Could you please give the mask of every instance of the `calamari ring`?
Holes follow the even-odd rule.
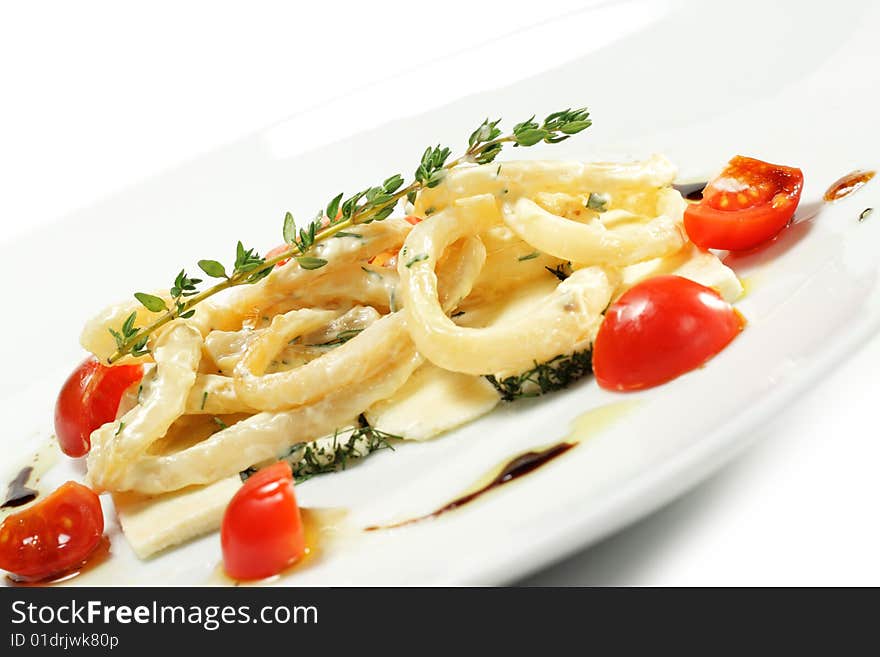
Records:
[[[147,494],[157,494],[198,484],[207,484],[235,474],[254,464],[277,458],[293,445],[314,440],[316,436],[331,434],[339,427],[350,426],[359,413],[376,402],[391,396],[423,361],[404,334],[404,339],[383,355],[388,359],[386,367],[354,388],[339,388],[316,403],[277,413],[262,412],[241,421],[180,452],[164,455],[145,455],[131,465],[115,483],[114,490],[131,490]]]
[[[550,213],[528,198],[519,198],[515,202],[502,204],[502,214],[506,225],[525,241],[541,251],[570,262],[623,266],[668,255],[681,249],[686,240],[681,227],[681,214],[677,218],[661,215],[644,222],[636,215],[620,210],[613,210],[616,219],[630,220],[614,228],[609,228],[602,222],[581,223]]]
[[[312,403],[339,389],[347,389],[362,382],[388,366],[389,354],[399,344],[409,342],[403,317],[396,313],[379,319],[354,338],[320,357],[294,369],[268,374],[264,373],[272,356],[281,346],[294,337],[318,328],[330,320],[319,320],[319,324],[306,329],[297,316],[306,313],[314,314],[328,311],[298,310],[275,318],[272,325],[250,346],[235,369],[234,385],[239,398],[247,404],[261,411],[280,411]]]
[[[201,356],[202,338],[198,331],[184,322],[177,322],[160,336],[153,351],[156,367],[145,386],[142,401],[116,421],[106,424],[91,433],[91,447],[87,460],[89,480],[96,490],[117,490],[129,467],[146,453],[151,444],[164,435],[170,427],[185,411],[187,397],[196,379],[197,370]]]
[[[458,168],[449,172],[440,185],[420,192],[415,204],[415,214],[424,216],[427,209],[442,210],[450,206],[458,199],[486,194],[490,194],[501,200],[533,197],[539,193],[575,193],[601,192],[615,194],[633,190],[659,189],[673,183],[677,172],[675,166],[663,156],[655,155],[645,161],[626,163],[589,163],[573,161],[517,161]]]
[[[199,374],[187,397],[185,413],[195,415],[219,415],[241,413],[254,413],[258,411],[244,402],[236,393],[234,378],[216,374]]]
[[[438,366],[448,370],[477,374],[525,370],[536,361],[545,361],[572,349],[589,335],[609,301],[614,287],[607,272],[599,267],[590,267],[576,271],[528,314],[520,319],[484,328],[459,327],[447,317],[439,301],[435,263],[446,247],[462,237],[485,230],[499,220],[497,205],[492,194],[457,201],[454,207],[440,212],[415,227],[406,240],[405,247],[410,258],[420,257],[409,266],[402,260],[398,264],[408,330],[420,353]]]

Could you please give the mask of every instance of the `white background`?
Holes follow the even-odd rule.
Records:
[[[558,0],[551,7],[512,1],[421,3],[386,1],[367,3],[149,3],[4,3],[0,12],[0,214],[3,241],[284,118],[338,97],[341,93],[383,81],[399,71],[413,71],[447,56],[579,9],[581,2]],[[876,517],[880,439],[876,426],[875,372],[880,364],[880,341],[875,340],[782,416],[761,429],[754,447],[715,477],[651,518],[529,580],[530,584],[880,584],[880,537]],[[406,93],[389,87],[387,103],[403,103]],[[550,39],[534,48],[562,48]],[[13,284],[4,269],[3,286]]]

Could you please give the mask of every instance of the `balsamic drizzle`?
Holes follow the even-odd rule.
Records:
[[[30,488],[26,485],[33,471],[33,467],[29,466],[22,469],[9,484],[6,499],[0,507],[5,508],[21,506],[35,499],[38,494],[37,490]]]
[[[674,184],[673,188],[680,192],[685,199],[692,201],[700,201],[703,196],[703,191],[708,184],[705,180],[701,182],[685,183]]]
[[[834,182],[826,191],[823,197],[824,201],[828,202],[832,202],[848,196],[860,188],[871,180],[875,176],[876,172],[871,170],[855,170]]]
[[[372,531],[383,529],[395,528],[411,524],[427,519],[436,517],[465,505],[491,490],[529,473],[574,447],[576,443],[562,442],[542,450],[526,452],[514,458],[503,466],[500,473],[487,484],[470,493],[461,496],[432,512],[427,514],[388,525],[367,527],[364,531]]]

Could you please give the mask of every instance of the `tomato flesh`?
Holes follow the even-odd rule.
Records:
[[[306,551],[304,530],[300,511],[297,505],[291,468],[286,462],[280,462],[260,470],[249,478],[229,503],[224,516],[221,529],[221,542],[225,571],[230,577],[241,580],[261,579],[275,575],[302,557]]]
[[[105,366],[92,356],[78,366],[63,385],[56,402],[55,411],[55,432],[62,451],[70,457],[81,457],[89,451],[91,433],[102,425],[115,419],[123,392],[143,377],[143,366],[136,365]]]
[[[700,366],[728,345],[744,327],[742,317],[712,289],[680,276],[664,275],[643,281],[624,293],[608,310],[595,340],[593,355],[594,372],[600,387],[619,391],[643,389],[664,383]]]
[[[286,252],[291,246],[287,244],[282,244],[273,248],[266,253],[265,257],[266,261],[271,259]],[[279,261],[276,265],[276,267],[280,267],[284,265],[289,262],[289,258]]]
[[[728,164],[724,171],[708,184],[699,203],[688,205],[684,215],[684,225],[689,238],[700,247],[739,251],[753,248],[773,238],[791,221],[799,201],[803,184],[803,174],[800,169],[772,164],[752,158],[737,155]]]
[[[104,528],[104,520],[99,498],[93,491],[82,485],[71,481],[64,484],[43,500],[24,510],[8,516],[0,526],[0,567],[23,580],[38,581],[66,572],[82,564],[101,542]]]

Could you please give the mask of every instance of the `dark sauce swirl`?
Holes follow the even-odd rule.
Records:
[[[576,443],[562,442],[542,450],[526,452],[516,457],[503,466],[500,473],[487,484],[470,493],[461,496],[432,512],[424,515],[388,525],[378,525],[366,527],[364,531],[395,528],[407,525],[438,516],[461,507],[493,489],[508,483],[531,472],[574,447]]]
[[[36,498],[38,494],[37,490],[31,488],[26,485],[33,471],[33,467],[29,466],[22,469],[10,483],[9,483],[5,501],[0,506],[0,508],[7,508],[20,506],[28,503]]]

